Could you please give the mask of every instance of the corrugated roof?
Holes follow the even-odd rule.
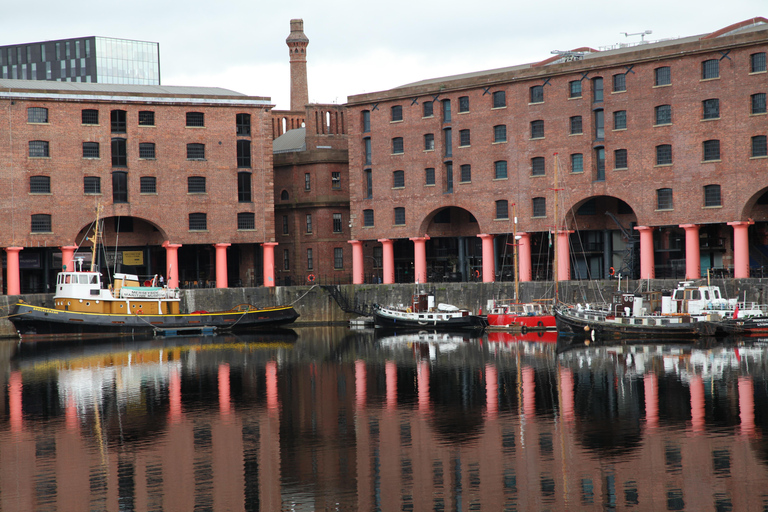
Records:
[[[34,80],[0,79],[0,90],[6,91],[13,90],[70,93],[103,94],[131,94],[173,96],[205,96],[248,97],[247,95],[231,90],[215,87],[177,86],[151,85],[133,85],[73,82]]]
[[[305,151],[306,149],[306,132],[305,128],[300,128],[291,130],[278,137],[273,142],[273,153],[281,153]]]

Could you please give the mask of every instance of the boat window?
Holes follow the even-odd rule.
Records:
[[[709,300],[710,299],[709,295],[709,291],[707,290],[705,290],[704,293],[704,298],[705,300]]]
[[[694,300],[700,300],[701,298],[701,294],[699,290],[693,290],[691,294],[691,299]]]
[[[80,282],[80,284],[88,284],[88,276],[86,275],[81,275],[79,280]]]
[[[70,277],[71,277],[70,275],[66,275],[65,278],[65,283],[68,284],[70,283]]]
[[[715,289],[711,291],[714,299],[719,299],[721,298],[720,291],[719,289]]]
[[[95,275],[93,275],[91,280],[91,284],[97,284],[98,282],[97,276]]]
[[[677,290],[674,292],[673,299],[678,300],[682,300],[684,297],[684,291],[678,290]]]

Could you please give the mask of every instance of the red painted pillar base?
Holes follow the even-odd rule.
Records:
[[[754,221],[747,221],[745,222],[729,222],[728,225],[733,227],[734,231],[733,245],[734,257],[734,278],[749,278],[749,252],[748,229],[750,225],[754,224]]]
[[[493,245],[493,241],[496,235],[488,234],[480,234],[476,235],[482,240],[482,282],[495,282],[495,263]]]
[[[701,278],[700,243],[699,236],[699,225],[691,224],[687,224],[678,226],[685,230],[686,238],[685,246],[686,244],[686,280]]]
[[[353,267],[352,274],[353,284],[364,284],[364,262],[362,242],[357,240],[351,240],[347,242],[352,245]]]
[[[7,285],[7,295],[20,295],[20,276],[19,253],[24,247],[9,247],[5,249],[7,256],[7,271],[6,275]]]
[[[382,261],[383,284],[394,284],[395,280],[394,263],[393,240],[389,239],[379,239],[383,246],[382,251],[382,255],[383,263]]]
[[[226,250],[232,244],[226,243],[213,244],[216,250],[216,288],[228,288],[227,260],[227,255]]]
[[[263,251],[263,278],[265,287],[275,287],[274,266],[274,247],[279,245],[275,242],[262,243]]]
[[[574,231],[566,230],[561,230],[556,233],[558,245],[557,246],[558,256],[557,281],[563,281],[570,280],[570,263],[569,240],[569,235]]]
[[[410,238],[414,243],[414,283],[427,283],[427,278],[426,251],[425,244],[426,240],[429,240],[429,236],[419,237]]]
[[[643,226],[636,226],[635,228],[640,234],[640,279],[655,279],[655,274],[654,252],[653,241],[653,227]]]
[[[173,244],[166,240],[162,245],[166,250],[166,271],[168,286],[170,288],[179,288],[178,257],[178,250],[183,244]]]
[[[516,242],[518,246],[518,278],[520,282],[528,282],[532,280],[531,250],[530,239],[530,233],[518,233],[517,236],[520,237]]]

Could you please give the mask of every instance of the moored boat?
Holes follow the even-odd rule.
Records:
[[[378,327],[404,329],[435,329],[448,330],[465,329],[482,330],[486,324],[485,319],[478,315],[474,315],[471,311],[447,304],[435,304],[435,298],[433,294],[422,293],[413,294],[411,304],[407,306],[391,306],[385,307],[374,303],[373,310],[374,323]]]
[[[539,302],[533,303],[521,303],[510,301],[491,300],[487,301],[486,318],[489,330],[517,330],[524,332],[539,330],[556,330],[555,318],[548,304]]]

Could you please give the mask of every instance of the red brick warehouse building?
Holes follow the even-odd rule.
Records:
[[[274,284],[272,270],[274,238],[271,106],[268,98],[246,96],[223,88],[136,86],[12,80],[0,80],[0,160],[4,189],[0,207],[5,223],[0,242],[7,254],[7,293],[47,291],[61,265],[70,261],[73,254],[90,262],[90,235],[98,204],[103,210],[105,255],[99,256],[102,265],[145,276],[165,273],[171,284],[211,286]]]
[[[701,277],[710,268],[724,268],[741,278],[768,262],[768,163],[766,115],[768,20],[756,17],[709,34],[605,49],[578,48],[536,63],[420,81],[386,91],[352,96],[348,99],[351,223],[355,282],[361,282],[371,270],[365,247],[383,252],[384,283],[481,277],[485,281],[511,278],[512,233],[518,233],[521,281],[552,277],[553,246],[558,246],[558,279],[608,277],[612,267],[630,278]],[[554,183],[557,160],[558,186]],[[551,244],[551,235],[562,243]]]

